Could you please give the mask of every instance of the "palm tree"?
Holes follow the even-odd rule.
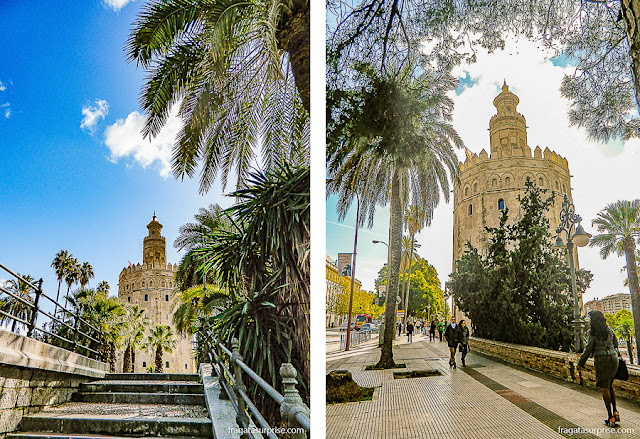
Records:
[[[126,46],[129,59],[151,72],[141,95],[142,106],[147,114],[143,135],[157,135],[166,122],[173,105],[180,102],[180,115],[184,124],[174,147],[173,172],[177,178],[192,177],[200,161],[201,167],[200,193],[206,192],[220,172],[224,190],[229,173],[234,172],[241,187],[256,157],[256,148],[261,146],[266,169],[273,169],[283,160],[298,164],[308,164],[309,150],[309,0],[155,0],[149,1],[138,17]]]
[[[110,287],[107,281],[101,281],[96,288],[96,292],[103,295],[106,298],[108,295],[110,288]]]
[[[22,301],[23,300],[33,304],[32,294],[36,292],[32,286],[35,281],[33,277],[29,275],[18,275],[25,280],[18,279],[16,280],[11,280],[6,283],[6,289],[22,299],[20,300],[10,295],[0,301],[0,310],[15,317],[28,321],[33,309],[27,304]],[[18,321],[6,315],[0,315],[0,322],[13,321],[11,331],[16,332]]]
[[[151,331],[145,343],[145,348],[149,351],[155,352],[155,373],[163,373],[163,352],[171,353],[177,344],[173,338],[173,332],[169,326],[165,325],[156,325]]]
[[[60,288],[62,281],[65,277],[67,271],[68,261],[72,257],[67,250],[61,250],[55,257],[51,265],[55,270],[58,281],[58,288],[56,298],[56,303],[54,313],[56,316],[57,309],[57,305],[59,302],[59,298]]]
[[[140,309],[138,305],[128,306],[125,305],[123,318],[124,328],[122,341],[125,347],[123,358],[123,373],[133,372],[133,368],[135,360],[135,351],[136,347],[141,345],[144,335],[145,329],[149,324],[149,320],[145,313],[145,309]]]
[[[596,227],[599,234],[592,238],[590,246],[600,246],[600,256],[605,259],[614,252],[617,256],[625,255],[626,259],[627,276],[631,299],[633,314],[634,330],[635,334],[640,334],[640,295],[637,270],[635,260],[636,242],[640,242],[640,200],[632,201],[617,201],[606,206],[591,223]],[[636,350],[640,353],[640,342],[636,337]]]
[[[67,260],[65,266],[65,272],[64,279],[68,286],[67,293],[65,296],[65,303],[64,307],[66,308],[67,304],[67,298],[69,297],[70,291],[72,285],[78,283],[80,276],[80,265],[77,259],[70,256]]]
[[[182,292],[187,289],[195,286],[213,282],[214,280],[211,274],[208,274],[208,279],[205,283],[203,274],[199,271],[202,261],[200,257],[194,250],[205,247],[211,244],[210,240],[210,236],[214,233],[225,230],[230,230],[232,225],[232,221],[228,215],[218,204],[212,204],[207,208],[200,208],[198,213],[194,217],[196,222],[184,224],[179,230],[179,234],[174,243],[174,247],[179,251],[186,251],[180,262],[175,276],[177,289]]]
[[[172,307],[173,315],[172,320],[178,333],[187,336],[193,336],[197,329],[197,322],[198,320],[212,315],[223,310],[225,305],[232,299],[225,289],[215,285],[207,285],[206,290],[201,286],[196,286],[183,291],[176,291],[173,300]]]
[[[85,287],[88,283],[94,276],[93,268],[91,264],[87,262],[83,262],[79,267],[78,280],[82,289],[86,288]]]
[[[332,182],[328,186],[329,191],[339,195],[337,207],[340,219],[345,217],[355,192],[359,194],[361,201],[361,217],[357,219],[361,225],[368,216],[371,225],[376,205],[390,204],[390,258],[387,300],[385,300],[385,326],[384,341],[378,367],[388,368],[394,366],[392,348],[395,314],[395,304],[398,291],[403,215],[404,209],[410,205],[420,206],[430,220],[442,193],[447,201],[449,197],[449,184],[447,171],[453,176],[458,170],[458,161],[453,150],[453,145],[460,147],[464,144],[450,123],[454,102],[446,95],[457,86],[457,80],[448,75],[438,75],[428,71],[416,74],[419,70],[408,64],[396,72],[378,72],[368,65],[356,65],[357,81],[364,86],[356,90],[331,90],[327,99],[332,120],[328,128],[327,169]]]

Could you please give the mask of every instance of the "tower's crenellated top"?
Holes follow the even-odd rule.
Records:
[[[151,265],[155,263],[158,264],[166,264],[166,240],[161,234],[162,225],[158,221],[154,210],[154,214],[151,222],[146,226],[149,231],[149,235],[144,238],[143,243],[143,264]]]

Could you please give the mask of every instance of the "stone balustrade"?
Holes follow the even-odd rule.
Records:
[[[563,380],[589,386],[595,387],[595,376],[593,358],[589,359],[583,369],[579,373],[576,368],[580,355],[575,353],[557,351],[491,340],[475,337],[470,337],[469,342],[470,351],[474,351],[553,376]],[[614,387],[616,394],[640,403],[640,367],[627,364],[630,376],[628,381],[614,380]]]
[[[4,439],[7,433],[17,430],[23,415],[39,411],[45,407],[60,404],[71,400],[71,396],[81,383],[96,379],[104,378],[109,365],[42,342],[0,329],[0,439]]]

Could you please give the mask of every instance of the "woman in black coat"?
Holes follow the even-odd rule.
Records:
[[[459,341],[461,349],[462,357],[462,366],[464,367],[466,366],[465,362],[465,358],[468,352],[468,347],[469,329],[466,325],[466,323],[464,319],[459,322]]]
[[[451,317],[451,323],[447,327],[444,334],[447,341],[451,356],[450,357],[449,365],[456,369],[456,365],[455,356],[456,350],[459,343],[459,325],[456,326],[455,317]]]
[[[615,334],[608,326],[605,318],[602,312],[596,310],[589,313],[590,319],[590,333],[588,343],[578,362],[578,370],[584,366],[588,358],[593,354],[596,379],[596,386],[600,388],[602,393],[604,402],[608,413],[608,419],[604,421],[607,426],[612,427],[616,427],[616,422],[620,420],[617,410],[614,390],[612,386],[614,378],[616,374],[619,362],[618,358],[620,354],[618,350],[618,343]]]

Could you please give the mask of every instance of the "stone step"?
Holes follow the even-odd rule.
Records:
[[[44,432],[17,432],[15,433],[8,433],[5,439],[129,439],[132,437],[95,434],[77,434],[79,433],[71,434],[58,433]],[[183,437],[174,436],[172,437],[155,437],[155,439],[186,439]],[[199,437],[193,437],[193,439],[207,439],[210,437],[201,436]]]
[[[77,392],[72,395],[72,401],[77,402],[106,403],[152,404],[168,404],[191,405],[200,405],[204,406],[205,402],[203,393],[147,393],[125,392]]]
[[[45,432],[69,434],[90,434],[143,437],[152,436],[190,438],[212,438],[212,428],[211,421],[207,418],[159,417],[136,417],[109,415],[83,414],[66,414],[41,412],[41,413],[24,416],[22,420],[22,430],[28,432]]]
[[[80,392],[88,393],[91,392],[103,393],[110,392],[135,393],[170,393],[193,394],[203,394],[204,390],[202,384],[198,382],[180,381],[150,381],[132,380],[130,381],[103,380],[80,384],[78,390]]]
[[[105,379],[106,380],[128,381],[129,380],[152,381],[200,381],[200,376],[197,374],[164,373],[107,373]]]

